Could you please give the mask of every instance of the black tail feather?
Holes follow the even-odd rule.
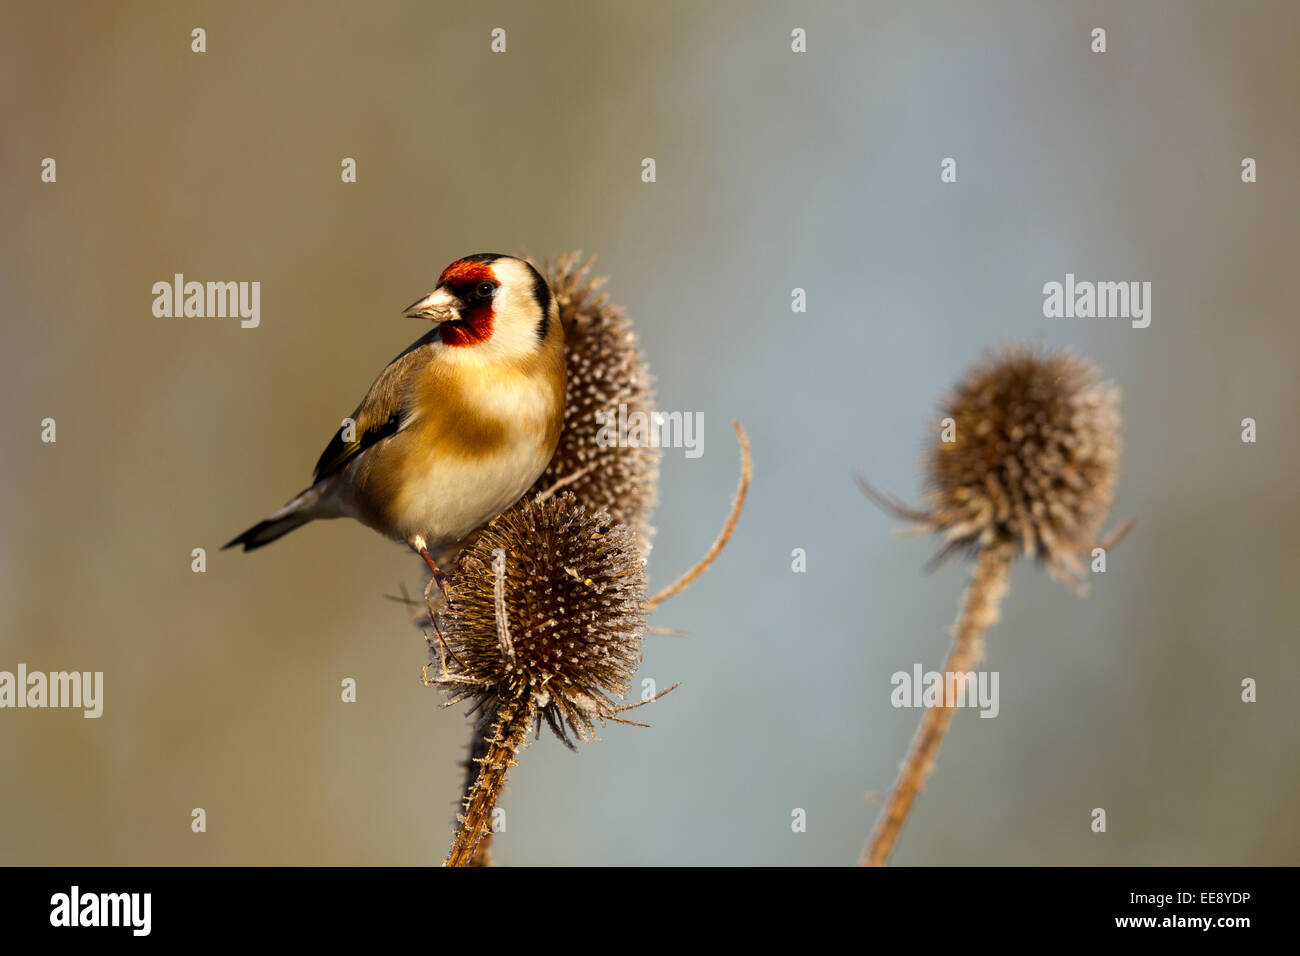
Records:
[[[257,549],[276,540],[313,519],[298,513],[281,518],[270,518],[262,521],[247,530],[223,546],[222,551],[241,544],[245,552]]]

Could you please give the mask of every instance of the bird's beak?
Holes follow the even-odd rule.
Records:
[[[459,318],[461,301],[447,289],[441,287],[409,306],[404,312],[404,316],[421,318],[433,321],[435,324]]]

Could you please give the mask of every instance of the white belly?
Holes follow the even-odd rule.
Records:
[[[536,480],[547,465],[547,449],[540,448],[540,442],[524,442],[511,448],[510,453],[477,460],[426,460],[427,469],[421,477],[407,480],[393,508],[394,527],[389,532],[411,544],[417,536],[430,548],[443,546],[459,540],[515,503]]]
[[[319,515],[350,515],[375,530],[416,547],[438,548],[455,543],[514,504],[546,469],[558,438],[563,412],[564,379],[473,366],[452,379],[445,375],[409,386],[408,406],[421,410],[402,423],[402,429],[360,453],[330,482]]]

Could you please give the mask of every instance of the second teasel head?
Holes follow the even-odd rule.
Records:
[[[583,260],[580,253],[571,253],[545,269],[565,331],[568,384],[564,426],[554,458],[532,491],[543,492],[560,481],[586,508],[603,510],[636,533],[641,554],[649,554],[654,531],[649,519],[657,502],[657,486],[662,449],[653,443],[605,446],[598,440],[603,428],[599,416],[618,416],[621,407],[627,416],[652,415],[656,401],[654,382],[632,323],[622,309],[611,302],[603,287],[606,279],[591,274],[593,260]]]
[[[1078,556],[1094,546],[1112,501],[1120,457],[1118,387],[1104,381],[1095,366],[1069,352],[1045,352],[1031,346],[1008,347],[973,369],[952,391],[942,406],[942,416],[951,421],[927,454],[926,524],[943,536],[945,551],[1003,546],[1044,563],[1054,576],[1067,581],[1084,573]]]

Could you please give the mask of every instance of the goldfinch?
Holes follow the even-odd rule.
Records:
[[[566,383],[563,330],[554,298],[544,278],[527,261],[499,254],[478,254],[455,261],[443,271],[434,290],[407,308],[404,315],[434,322],[434,327],[389,363],[319,457],[312,485],[277,511],[223,546],[254,550],[317,518],[351,517],[382,534],[406,543],[425,560],[439,586],[446,590],[446,580],[429,552],[458,541],[517,501],[545,470],[559,442],[564,412]]]

